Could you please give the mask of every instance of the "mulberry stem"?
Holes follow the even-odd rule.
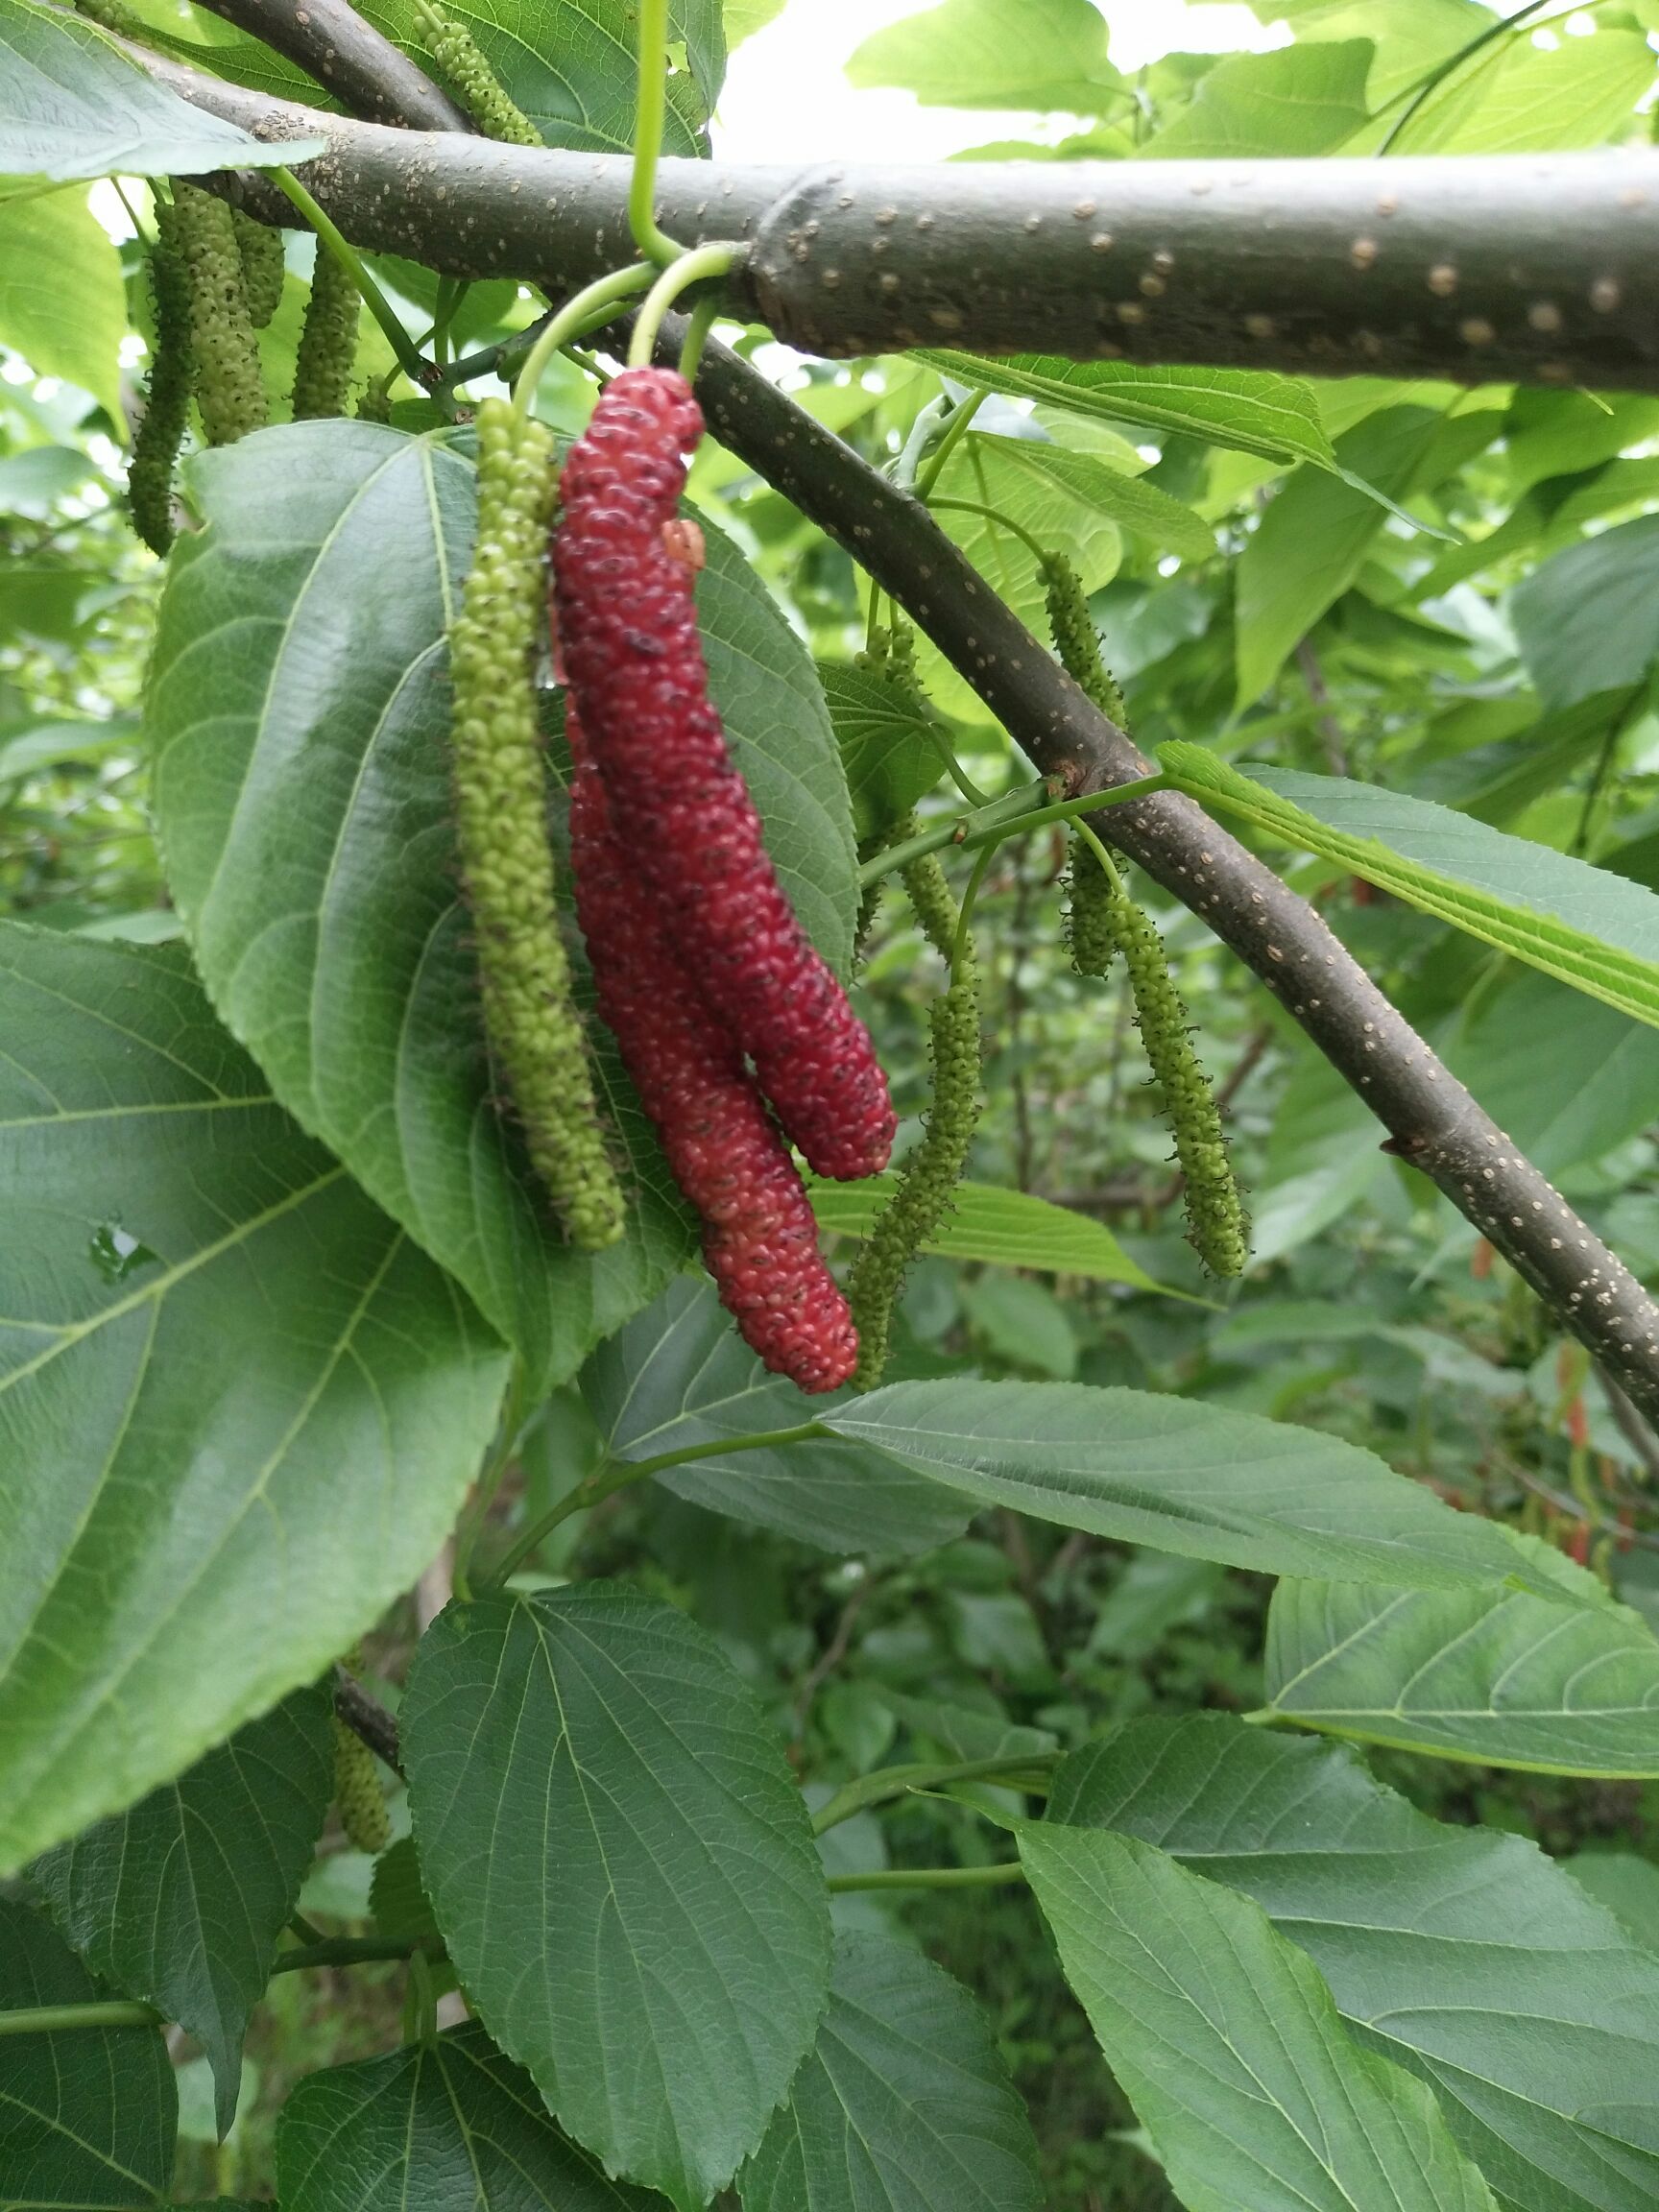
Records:
[[[478,411],[479,531],[461,613],[451,632],[454,773],[461,865],[476,926],[487,1033],[521,1120],[531,1159],[575,1245],[598,1252],[621,1238],[624,1222],[622,1194],[607,1152],[555,902],[553,859],[546,833],[546,787],[530,665],[542,623],[541,562],[552,492],[553,435],[541,424],[518,418],[505,399],[485,399]]]

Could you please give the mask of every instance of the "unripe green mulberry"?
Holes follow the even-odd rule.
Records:
[[[437,6],[421,0],[416,12],[441,73],[448,80],[484,137],[539,149],[544,144],[541,136],[503,88],[486,57],[465,25]]]
[[[1118,944],[1115,888],[1092,845],[1085,838],[1072,836],[1066,914],[1067,938],[1074,972],[1081,975],[1101,977],[1108,974]]]
[[[1208,1079],[1191,1046],[1186,1010],[1173,980],[1157,927],[1121,886],[1114,888],[1102,911],[1128,967],[1138,1023],[1154,1077],[1161,1087],[1183,1177],[1189,1238],[1204,1263],[1219,1278],[1239,1276],[1248,1259],[1247,1221],[1233,1169],[1218,1110]]]
[[[878,625],[870,631],[865,648],[854,656],[854,664],[863,673],[890,685],[917,713],[926,712],[926,702],[915,665],[915,636],[912,628],[895,609],[891,628]]]
[[[1120,728],[1126,725],[1123,697],[1101,656],[1098,637],[1077,569],[1065,554],[1054,552],[1046,556],[1042,565],[1051,637],[1063,667],[1091,700]]]
[[[309,297],[297,353],[292,413],[294,421],[341,417],[347,413],[357,345],[361,295],[350,274],[319,239]]]
[[[900,874],[916,918],[930,945],[948,964],[952,960],[959,918],[958,909],[937,854],[926,854],[903,866]],[[915,834],[916,819],[911,815],[909,834]]]
[[[187,274],[195,390],[204,436],[209,446],[229,444],[268,422],[268,408],[232,213],[224,200],[194,186],[175,181],[171,209],[156,211],[161,240],[179,252]]]
[[[886,1367],[892,1316],[910,1261],[947,1216],[967,1159],[980,1109],[979,1083],[981,1057],[978,974],[973,955],[967,950],[949,989],[933,1005],[929,1018],[933,1096],[923,1138],[901,1164],[894,1191],[854,1259],[848,1277],[847,1294],[858,1338],[858,1358],[853,1381],[860,1390],[877,1387]]]
[[[364,387],[356,402],[355,415],[357,420],[388,424],[391,421],[391,395],[385,378],[373,378]]]
[[[154,313],[154,342],[144,412],[136,432],[128,475],[131,518],[139,537],[158,557],[166,554],[173,540],[172,491],[174,465],[187,424],[193,369],[190,339],[190,295],[183,263],[167,240],[165,224],[162,238],[149,258]]]
[[[239,208],[232,208],[232,219],[241,258],[250,317],[255,330],[270,325],[280,303],[285,276],[284,233],[279,229],[258,222]]]
[[[373,1752],[337,1714],[332,1720],[334,1750],[334,1792],[344,1833],[352,1848],[374,1857],[386,1848],[391,1839],[391,1826]]]
[[[623,1231],[623,1199],[607,1152],[555,903],[553,860],[546,830],[546,787],[531,667],[544,620],[542,561],[553,490],[553,438],[542,424],[521,419],[505,399],[490,398],[478,409],[478,520],[473,564],[450,638],[454,705],[452,742],[458,838],[466,886],[475,922],[487,1032],[521,1121],[532,1161],[575,1245],[594,1252],[617,1241]]]

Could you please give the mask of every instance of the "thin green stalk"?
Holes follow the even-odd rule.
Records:
[[[981,849],[960,904],[957,925],[950,956],[950,979],[953,986],[965,980],[974,957],[971,939],[971,924],[978,893],[996,849],[995,843],[987,843]]]
[[[967,430],[979,408],[990,395],[988,387],[977,387],[973,390],[952,413],[931,456],[918,473],[915,489],[917,496],[926,503],[955,445]]]
[[[826,1886],[831,1893],[895,1890],[908,1888],[952,1888],[1012,1884],[1026,1880],[1023,1864],[1016,1861],[968,1867],[901,1868],[830,1876]]]
[[[165,2016],[154,2008],[138,2002],[112,2000],[41,2007],[0,2011],[0,2037],[22,2034],[52,2033],[89,2029],[162,2026]]]
[[[928,502],[933,511],[955,511],[978,515],[1004,529],[1021,540],[1041,563],[1047,557],[1047,550],[1034,535],[1012,517],[994,506],[971,500],[941,496]]]
[[[817,1422],[807,1422],[792,1428],[734,1437],[684,1448],[639,1461],[620,1462],[609,1457],[518,1536],[490,1575],[484,1587],[500,1588],[553,1529],[572,1515],[592,1506],[622,1488],[669,1468],[709,1457],[805,1441],[829,1433]]]
[[[911,838],[873,854],[860,869],[858,882],[863,889],[919,858],[947,847],[969,850],[1056,822],[1073,822],[1101,807],[1123,804],[1173,786],[1164,775],[1152,775],[1075,799],[1044,804],[1051,796],[1052,784],[1047,779],[1002,797],[977,812],[948,817]]]
[[[340,1938],[298,1946],[279,1952],[270,1970],[274,1974],[407,1959],[418,1948],[426,1948],[421,1938],[395,1937]],[[442,1955],[428,1951],[428,1956]]]
[[[1040,1752],[949,1764],[922,1763],[878,1769],[846,1784],[820,1810],[813,1819],[813,1833],[820,1836],[861,1811],[918,1790],[932,1790],[944,1785],[1026,1774],[1057,1763],[1060,1752]]]
[[[948,398],[942,393],[919,411],[892,471],[894,484],[902,490],[912,490],[926,449],[939,425],[951,411]]]
[[[679,368],[687,384],[694,385],[706,345],[719,311],[719,301],[711,294],[693,308],[681,351]]]
[[[655,218],[655,186],[663,132],[666,90],[668,16],[667,0],[638,0],[639,32],[634,156],[628,205],[630,230],[641,253],[659,265],[672,262],[683,248],[661,229]]]
[[[637,313],[629,348],[628,367],[635,368],[648,367],[652,361],[663,318],[683,292],[695,282],[724,276],[742,258],[746,250],[741,244],[714,241],[683,253],[661,272]]]
[[[1434,67],[1413,87],[1406,87],[1395,99],[1409,96],[1407,106],[1389,130],[1377,154],[1387,155],[1407,126],[1439,85],[1486,46],[1517,29],[1527,18],[1539,12],[1551,0],[1528,0],[1512,14],[1497,20]]]
[[[427,390],[429,364],[424,360],[372,274],[318,202],[286,167],[276,166],[267,173],[316,231],[321,245],[330,252],[351,277],[408,376],[421,390]]]
[[[656,272],[649,264],[636,264],[598,278],[576,293],[544,324],[529,351],[515,382],[513,406],[521,420],[527,420],[539,382],[554,353],[590,327],[589,319],[600,309],[613,310],[624,301],[650,283]]]
[[[1122,879],[1111,854],[1103,842],[1085,820],[1078,816],[1073,825],[1075,831],[1092,849],[1113,891],[1119,894],[1123,891]]]

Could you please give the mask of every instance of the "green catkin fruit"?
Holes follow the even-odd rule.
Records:
[[[239,251],[251,322],[256,330],[270,325],[280,303],[285,276],[284,234],[280,229],[260,223],[239,208],[232,208],[232,220]]]
[[[921,1245],[935,1233],[949,1212],[967,1159],[980,1109],[979,1083],[981,1060],[978,973],[971,949],[966,947],[950,987],[934,1003],[929,1016],[932,1097],[923,1138],[901,1164],[895,1190],[857,1253],[848,1277],[847,1295],[858,1336],[858,1359],[852,1382],[865,1391],[878,1385],[887,1363],[892,1316],[908,1265]]]
[[[373,378],[365,385],[357,400],[355,414],[357,420],[388,424],[391,421],[391,395],[384,378]]]
[[[346,1839],[354,1849],[374,1857],[386,1848],[391,1839],[391,1827],[373,1754],[358,1736],[336,1714],[332,1720],[334,1754],[334,1794]]]
[[[1156,926],[1120,885],[1111,889],[1107,911],[1114,941],[1125,957],[1140,1032],[1154,1077],[1161,1087],[1182,1173],[1189,1239],[1206,1266],[1219,1278],[1240,1275],[1248,1259],[1248,1226],[1214,1093],[1190,1044],[1187,1012],[1168,968],[1164,947]]]
[[[351,275],[319,239],[311,285],[297,354],[291,416],[295,421],[346,416],[357,347],[361,294]]]
[[[170,214],[156,217],[163,240],[178,252],[187,276],[195,394],[207,445],[225,445],[266,424],[269,414],[231,209],[224,201],[199,188],[175,181]]]
[[[1073,834],[1067,885],[1066,932],[1073,969],[1078,975],[1100,977],[1108,974],[1118,944],[1113,884],[1093,847],[1084,839]]]
[[[172,486],[176,460],[187,423],[193,375],[189,285],[183,264],[169,239],[171,208],[158,207],[162,237],[149,258],[153,301],[154,342],[144,412],[136,432],[128,472],[130,515],[136,534],[157,556],[165,556],[173,541]]]
[[[1054,551],[1044,558],[1042,568],[1051,637],[1063,667],[1083,691],[1120,729],[1127,725],[1122,693],[1104,662],[1096,631],[1078,571],[1067,556]]]
[[[546,786],[531,669],[545,617],[542,562],[552,496],[554,442],[544,425],[519,418],[506,400],[487,397],[478,408],[478,524],[473,565],[450,639],[454,700],[453,768],[462,868],[475,924],[487,1033],[521,1121],[532,1161],[575,1245],[597,1252],[621,1238],[624,1201],[607,1151],[555,904],[553,861],[546,831]]]
[[[421,4],[416,11],[440,70],[456,91],[483,135],[498,141],[540,149],[543,138],[504,89],[480,47],[464,25],[435,5]]]

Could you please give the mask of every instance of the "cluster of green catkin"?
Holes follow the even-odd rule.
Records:
[[[1103,975],[1119,950],[1126,961],[1138,1026],[1169,1119],[1183,1179],[1189,1238],[1203,1262],[1218,1277],[1240,1275],[1248,1258],[1247,1222],[1211,1084],[1191,1046],[1188,1018],[1156,926],[1104,864],[1088,838],[1073,836],[1067,926],[1073,967],[1081,975]],[[1123,698],[1102,659],[1098,638],[1077,571],[1063,554],[1048,555],[1043,566],[1051,634],[1062,664],[1094,703],[1121,728],[1126,722]]]
[[[144,410],[136,432],[128,472],[130,516],[138,537],[158,556],[165,556],[173,541],[172,485],[175,463],[186,428],[193,379],[190,300],[187,276],[181,257],[168,241],[164,225],[162,238],[150,256],[154,340]]]
[[[478,409],[478,522],[473,563],[450,641],[453,692],[453,769],[461,862],[476,929],[487,1033],[523,1127],[532,1162],[574,1244],[597,1252],[621,1238],[624,1222],[623,1197],[607,1150],[555,903],[553,861],[547,836],[543,756],[532,681],[533,659],[544,621],[543,554],[552,501],[554,440],[544,425],[519,416],[506,399],[487,398]]]
[[[959,913],[937,855],[929,854],[902,868],[902,878],[923,932],[945,960],[954,961],[950,986],[929,1011],[931,1100],[922,1140],[902,1162],[893,1192],[859,1249],[849,1273],[846,1292],[858,1335],[858,1361],[852,1381],[861,1390],[878,1386],[887,1362],[892,1316],[910,1261],[945,1219],[964,1169],[980,1111],[981,1050],[979,975],[971,942],[957,948]],[[896,823],[882,842],[900,844],[917,832],[918,823],[912,814]]]
[[[1097,910],[1100,927],[1125,958],[1140,1033],[1171,1126],[1183,1181],[1189,1239],[1206,1266],[1219,1278],[1240,1275],[1248,1259],[1248,1227],[1214,1092],[1191,1046],[1187,1011],[1169,971],[1164,945],[1155,925],[1120,884],[1113,884],[1101,870],[1106,891]]]
[[[229,444],[268,422],[268,408],[235,222],[228,203],[198,187],[176,181],[170,206],[156,208],[161,246],[178,256],[186,274],[195,393],[204,437],[209,446]]]
[[[440,70],[456,91],[483,136],[503,142],[540,148],[544,141],[500,84],[484,54],[466,26],[431,0],[418,0],[417,15]]]
[[[351,1847],[373,1856],[385,1849],[391,1839],[391,1826],[373,1753],[337,1714],[332,1719],[334,1761],[334,1794],[345,1835]]]
[[[297,354],[291,416],[295,421],[344,416],[347,412],[357,348],[361,294],[355,280],[342,263],[319,238],[309,296]]]

